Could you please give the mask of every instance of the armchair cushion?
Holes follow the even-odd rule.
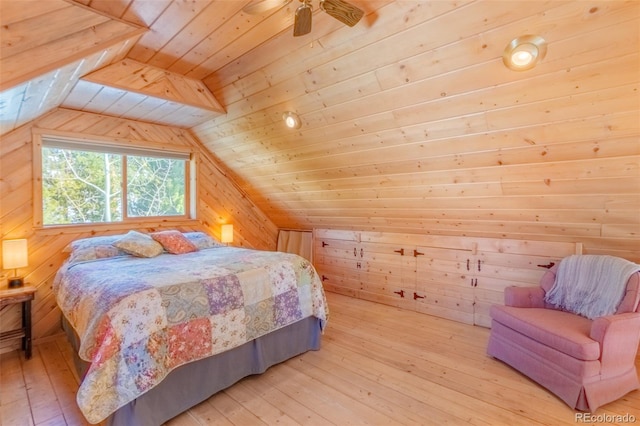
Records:
[[[490,311],[490,315],[496,321],[540,343],[572,357],[585,361],[598,360],[600,356],[600,344],[590,337],[592,320],[566,312],[552,309],[536,308],[525,309],[513,307],[493,305]]]

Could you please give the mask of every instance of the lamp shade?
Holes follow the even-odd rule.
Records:
[[[28,262],[27,239],[18,239],[14,240],[2,240],[2,247],[3,269],[15,269],[28,266]]]
[[[221,227],[221,242],[224,243],[229,243],[233,242],[233,224],[223,224]]]

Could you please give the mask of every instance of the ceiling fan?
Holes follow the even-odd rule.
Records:
[[[352,27],[364,16],[364,11],[353,5],[343,0],[318,0],[319,8],[334,18],[351,27]],[[301,36],[307,34],[311,31],[312,21],[312,0],[299,0],[301,4],[296,10],[293,31],[293,36]],[[244,12],[252,14],[258,14],[266,12],[275,8],[279,8],[291,2],[293,0],[254,0],[243,8]]]

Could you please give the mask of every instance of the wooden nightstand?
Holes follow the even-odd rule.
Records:
[[[21,303],[22,309],[22,327],[14,330],[5,331],[0,333],[0,342],[13,339],[22,338],[22,348],[25,352],[26,359],[31,358],[32,352],[32,343],[31,306],[31,302],[34,298],[36,287],[26,285],[19,288],[0,290],[0,311],[10,305]]]

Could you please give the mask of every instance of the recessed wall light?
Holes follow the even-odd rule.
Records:
[[[283,119],[284,121],[286,126],[293,129],[298,129],[300,128],[302,124],[300,118],[295,112],[287,111],[283,114]]]
[[[503,63],[510,69],[518,71],[522,71],[531,69],[536,66],[539,61],[543,59],[546,54],[547,48],[546,42],[542,37],[534,35],[526,35],[513,39],[506,47],[503,54]]]

